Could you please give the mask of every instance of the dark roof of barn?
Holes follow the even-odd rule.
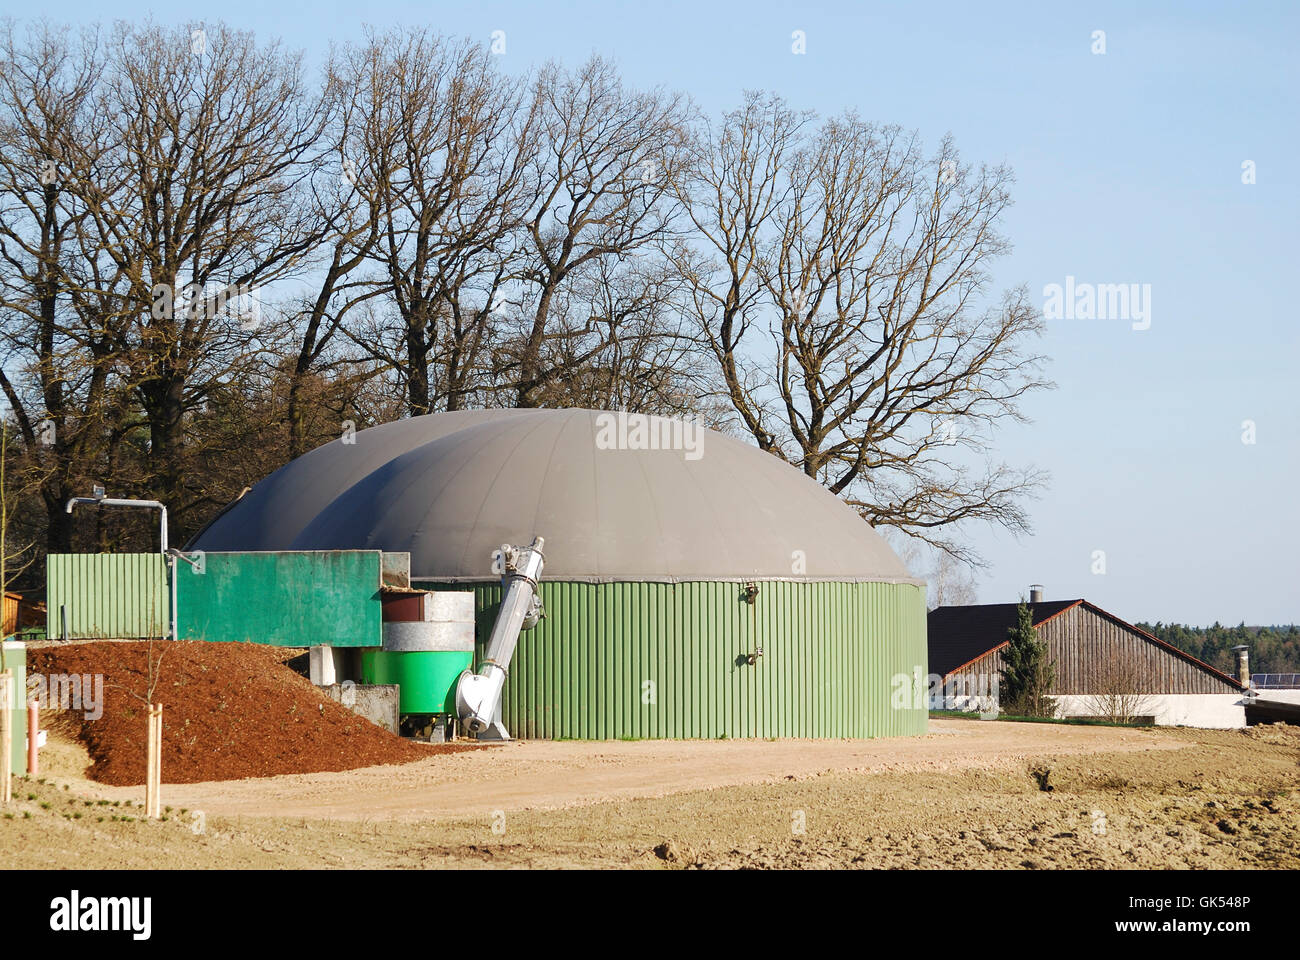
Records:
[[[984,655],[1007,640],[1007,631],[1017,624],[1017,603],[993,604],[939,607],[928,614],[928,625],[930,673],[944,675]],[[1075,599],[1040,602],[1030,605],[1035,626],[1083,601]]]

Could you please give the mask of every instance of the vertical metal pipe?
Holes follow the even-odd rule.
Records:
[[[470,731],[479,734],[490,731],[494,738],[509,739],[500,716],[501,695],[520,632],[535,625],[540,614],[540,599],[535,589],[544,564],[544,538],[537,536],[529,548],[504,547],[503,554],[505,565],[501,606],[477,673],[463,673],[456,689],[457,714]]]
[[[1236,656],[1236,666],[1237,678],[1240,684],[1244,687],[1249,687],[1251,681],[1249,663],[1249,647],[1246,645],[1238,645],[1231,648]]]
[[[170,587],[170,640],[177,641],[177,601],[178,593],[177,589],[178,569],[175,557],[167,554],[164,547],[166,570]],[[163,537],[165,542],[165,509],[164,511]]]

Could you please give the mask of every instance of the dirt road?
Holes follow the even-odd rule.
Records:
[[[1020,765],[1033,756],[1180,749],[1188,744],[1142,730],[1100,727],[938,720],[927,737],[871,740],[802,740],[578,742],[523,741],[396,766],[376,767],[338,773],[299,775],[216,783],[171,785],[165,788],[169,803],[218,815],[261,815],[273,810],[278,817],[420,820],[480,815],[484,810],[543,810],[748,784],[805,779],[829,772],[857,773],[947,771]],[[99,787],[92,795],[109,799],[133,798],[140,790]]]

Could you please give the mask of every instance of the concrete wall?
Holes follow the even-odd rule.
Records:
[[[1258,698],[1262,700],[1269,700],[1300,704],[1300,689],[1260,689],[1255,691]]]
[[[1210,728],[1244,728],[1246,724],[1243,696],[1236,694],[1160,694],[1143,696],[1135,711],[1142,716],[1154,716],[1156,725]],[[1099,712],[1094,698],[1077,695],[1061,695],[1055,697],[1058,717],[1096,716]]]
[[[373,723],[393,733],[399,733],[399,718],[400,687],[394,684],[368,685],[347,682],[319,687],[322,693]]]

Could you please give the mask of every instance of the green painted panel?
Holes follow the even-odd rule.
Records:
[[[376,647],[382,645],[381,558],[380,551],[337,551],[204,553],[202,571],[184,562],[178,563],[178,636],[182,639],[255,642],[283,646],[333,645],[343,647]]]
[[[924,588],[911,584],[764,581],[753,605],[744,601],[742,584],[721,582],[591,584],[542,580],[541,590],[548,617],[522,637],[511,666],[503,703],[503,721],[514,736],[528,738],[616,739],[620,738],[865,737],[921,734],[927,730],[927,710],[909,697],[896,697],[896,678],[928,674]],[[476,585],[478,656],[491,629],[500,600],[499,584]],[[764,653],[755,666],[744,661],[760,645]],[[434,589],[467,589],[465,585],[423,583]]]
[[[121,554],[51,554],[47,556],[47,582],[48,636],[61,637],[65,621],[69,638],[102,638],[125,639],[169,636],[169,606],[165,560],[160,553]]]
[[[13,774],[18,775],[27,773],[26,738],[27,734],[26,655],[25,643],[10,641],[4,641],[0,650],[0,670],[8,669],[13,672],[12,699],[8,706],[11,714],[12,746],[11,753]]]

